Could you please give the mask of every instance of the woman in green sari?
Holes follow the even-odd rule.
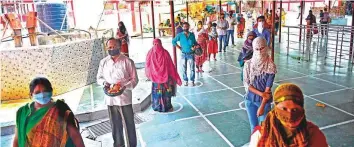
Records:
[[[84,145],[82,138],[79,131],[79,126],[78,122],[75,118],[68,105],[61,100],[53,101],[52,96],[53,89],[49,80],[43,77],[39,77],[32,80],[30,84],[30,93],[34,102],[29,103],[22,107],[17,111],[16,120],[16,132],[13,144],[14,147],[70,147],[74,146],[79,147],[83,147]]]

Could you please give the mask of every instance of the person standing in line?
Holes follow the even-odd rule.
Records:
[[[190,80],[192,83],[192,86],[195,86],[195,82],[194,84],[195,78],[195,64],[194,47],[197,43],[194,33],[190,32],[189,31],[190,26],[188,22],[184,22],[183,25],[183,32],[176,35],[176,36],[172,41],[173,46],[176,47],[182,51],[182,56],[181,54],[182,60],[181,58],[182,65],[183,79],[185,82],[184,86],[188,86],[188,81]],[[187,64],[189,64],[190,70],[190,79],[187,78]],[[180,42],[180,45],[177,44],[177,42]]]
[[[314,26],[316,23],[316,16],[313,15],[312,10],[309,10],[309,14],[306,19],[306,24],[307,22],[306,28],[307,38],[308,38],[312,39],[313,35],[313,31],[314,33],[316,29],[318,32],[317,27],[318,26]]]
[[[162,44],[160,39],[155,39],[153,42],[153,47],[148,53],[146,59],[146,64],[145,73],[148,79],[152,80],[152,91],[151,95],[152,99],[152,108],[154,111],[163,112],[173,111],[173,107],[171,101],[172,96],[176,96],[176,84],[181,85],[182,83],[179,75],[173,63],[170,55],[167,50],[163,48]]]
[[[227,42],[227,36],[226,38],[227,32],[227,28],[229,28],[228,23],[225,19],[225,15],[222,13],[220,16],[218,21],[217,22],[218,33],[219,41],[219,52],[222,52],[222,48],[223,49],[225,53],[226,52]],[[222,44],[224,44],[223,48],[222,46]]]
[[[270,37],[271,37],[269,28],[268,24],[265,21],[265,17],[263,16],[259,16],[257,19],[257,24],[255,26],[253,31],[254,31],[257,36],[258,37],[262,37],[266,39],[268,47],[270,44]]]
[[[327,13],[327,8],[324,8],[323,18],[322,16],[320,20],[321,25],[325,25],[323,26],[321,26],[321,33],[322,35],[326,35],[328,34],[327,29],[329,27],[325,26],[328,25],[331,21],[330,15],[328,11]]]
[[[212,24],[210,21],[208,24],[207,32],[208,30],[209,40],[207,46],[208,50],[209,58],[208,58],[210,62],[211,56],[211,54],[214,54],[214,61],[217,61],[216,56],[216,55],[218,51],[218,45],[217,40],[218,36],[216,26],[217,28],[217,24],[215,23]]]
[[[225,44],[229,45],[229,40],[231,36],[232,46],[235,46],[234,41],[234,29],[236,24],[236,20],[233,16],[233,11],[229,11],[229,14],[227,18],[226,19],[227,23],[228,21],[227,37],[227,43]]]
[[[274,23],[275,31],[275,35],[277,35],[280,25],[280,19],[279,21],[280,18],[277,11],[276,10],[275,17],[275,25]]]
[[[256,34],[252,31],[251,31],[247,34],[247,38],[244,42],[244,44],[239,55],[238,60],[239,63],[241,68],[243,69],[244,66],[244,64],[246,61],[251,59],[253,54],[253,50],[252,43],[255,38],[256,38]],[[243,81],[243,71],[242,69],[241,74],[241,81]]]
[[[202,69],[203,63],[207,60],[208,56],[207,47],[208,36],[207,31],[203,28],[203,24],[202,21],[198,21],[197,26],[197,28],[195,30],[195,34],[197,37],[197,42],[198,44],[201,48],[203,52],[202,51],[202,55],[196,55],[195,60],[196,60],[196,64],[197,72],[205,72]]]
[[[245,20],[243,16],[243,14],[237,14],[239,15],[237,27],[237,32],[238,38],[243,38],[245,26]]]
[[[128,32],[123,22],[121,22],[123,21],[119,22],[118,26],[119,26],[117,33],[117,39],[121,40],[122,43],[120,49],[121,47],[121,54],[125,55],[125,56],[129,57],[129,52],[128,47],[130,39],[129,38]]]
[[[274,100],[275,106],[273,110],[269,112],[265,120],[261,126],[257,126],[251,136],[250,147],[328,147],[328,142],[327,144],[326,138],[322,131],[314,124],[306,119],[304,107],[304,97],[302,92],[300,88],[294,84],[289,83],[285,83],[278,86],[274,93]]]
[[[125,146],[124,140],[126,140],[129,147],[137,147],[136,128],[135,130],[134,115],[132,105],[132,90],[137,86],[138,82],[138,78],[134,61],[125,56],[121,54],[121,47],[122,43],[120,39],[110,38],[106,43],[109,55],[100,61],[97,77],[97,83],[104,86],[105,88],[120,87],[119,91],[122,91],[122,94],[117,96],[111,96],[105,95],[105,102],[108,107],[109,118],[111,122],[113,141],[114,139],[114,146],[117,147]],[[123,128],[125,133],[126,135],[123,135]],[[122,138],[125,136],[126,139]]]
[[[251,133],[256,126],[260,125],[264,120],[268,112],[270,111],[271,107],[272,97],[271,90],[276,72],[277,74],[276,66],[273,61],[270,57],[268,53],[269,48],[268,47],[265,39],[261,37],[258,37],[254,39],[252,44],[253,48],[253,55],[251,59],[245,62],[243,73],[243,81],[245,88],[246,92],[245,99],[245,104],[250,124]]]

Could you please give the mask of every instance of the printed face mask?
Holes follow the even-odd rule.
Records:
[[[299,123],[303,119],[305,114],[304,109],[300,109],[294,112],[289,112],[276,107],[275,110],[276,117],[284,124],[290,124],[290,126],[294,126]]]

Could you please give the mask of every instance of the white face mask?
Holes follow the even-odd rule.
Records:
[[[264,26],[263,22],[258,22],[258,28],[257,28],[259,33],[262,33],[263,31],[263,24]]]

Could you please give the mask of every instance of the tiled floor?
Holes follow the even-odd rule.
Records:
[[[178,95],[172,99],[175,111],[171,113],[157,113],[149,109],[137,114],[148,121],[138,126],[138,130],[139,146],[146,147],[163,147],[167,146],[172,147],[205,147],[242,146],[249,142],[250,130],[247,115],[244,109],[243,100],[244,89],[240,77],[241,70],[237,61],[237,57],[239,53],[237,49],[241,48],[243,40],[236,40],[236,47],[228,49],[227,53],[219,53],[217,56],[218,61],[214,61],[206,62],[204,66],[205,73],[196,75],[197,87],[178,87]],[[313,49],[309,54],[312,60],[306,61],[294,60],[303,55],[296,50],[290,51],[289,57],[286,56],[286,40],[281,45],[277,44],[275,60],[278,70],[273,88],[273,91],[279,84],[289,82],[299,85],[302,89],[306,97],[305,102],[306,118],[320,127],[325,134],[330,145],[335,147],[346,146],[354,146],[354,77],[353,72],[347,65],[342,68],[336,68],[336,72],[333,72],[333,60],[330,59],[324,60],[322,56],[317,57]],[[75,109],[78,112],[94,108],[105,107],[101,99],[91,99],[88,92],[81,92],[83,94]],[[148,49],[138,50],[141,49],[132,47],[132,54],[133,58],[137,58],[136,62],[143,62]],[[100,137],[103,142],[103,146],[112,146],[112,140],[110,134]],[[164,38],[162,41],[165,48],[172,54],[171,38]],[[140,44],[150,45],[153,39],[138,40],[134,39],[132,44]],[[99,92],[95,92],[98,86],[92,85],[94,97],[102,97]],[[12,136],[6,136],[1,138],[2,142],[11,142]],[[315,106],[319,102],[327,105],[325,108]],[[86,140],[86,144],[93,147],[98,145]],[[81,90],[90,91],[89,86]],[[323,54],[323,50],[320,49],[319,55]],[[1,144],[4,146],[10,146],[10,144]],[[296,48],[297,45],[290,46]]]
[[[156,147],[171,146],[188,147],[243,146],[249,142],[250,129],[247,115],[242,102],[244,91],[243,85],[240,80],[240,70],[237,59],[239,43],[234,49],[229,49],[227,53],[222,53],[218,54],[218,61],[211,61],[205,64],[205,68],[209,71],[197,76],[197,81],[202,82],[202,86],[194,88],[190,87],[178,87],[178,96],[173,99],[174,104],[179,104],[184,106],[178,113],[166,114],[155,113],[150,109],[138,115],[145,116],[150,115],[151,120],[139,126],[139,132],[142,134],[140,140],[144,146],[151,146]],[[337,68],[337,72],[333,73],[333,66],[313,62],[299,61],[284,55],[282,50],[276,54],[275,60],[278,70],[273,88],[273,91],[279,84],[289,82],[294,83],[300,86],[306,96],[305,103],[306,116],[308,120],[313,122],[320,127],[325,134],[328,142],[332,146],[354,146],[354,135],[353,131],[354,125],[354,79],[353,72],[344,68]],[[315,106],[318,102],[326,104],[325,108]],[[321,60],[321,58],[314,58],[313,60]],[[334,61],[327,60],[329,63]]]

